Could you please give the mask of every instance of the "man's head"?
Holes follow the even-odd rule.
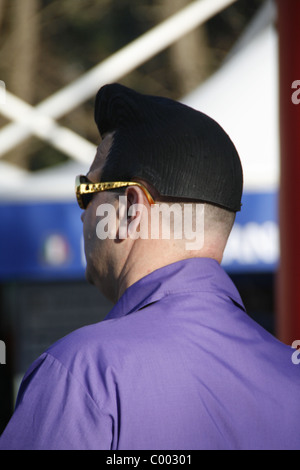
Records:
[[[108,292],[109,287],[113,290],[112,283],[118,284],[117,278],[126,278],[125,287],[139,278],[162,266],[186,257],[206,256],[221,260],[224,248],[235,218],[235,211],[240,211],[243,181],[239,156],[229,137],[215,121],[202,113],[170,99],[143,95],[118,84],[103,86],[96,95],[95,118],[102,140],[87,177],[93,183],[117,182],[125,187],[116,191],[107,191],[96,194],[83,217],[88,278],[115,301],[124,288],[116,287],[116,292]],[[193,228],[199,229],[194,214],[202,214],[205,225],[205,239],[200,249],[186,250],[183,241],[174,236],[171,240],[163,240],[160,233],[158,239],[150,236],[153,227],[151,197],[156,202],[163,202],[172,207],[186,208],[189,204],[195,208],[193,215]],[[99,205],[110,204],[114,207],[113,216],[118,226],[111,239],[101,240],[95,236],[97,223],[104,214],[98,209]],[[147,237],[120,237],[120,225],[124,230],[124,216],[119,197],[122,193],[125,202],[127,235],[133,227],[146,227]],[[197,212],[196,207],[204,204],[204,211]],[[108,186],[98,185],[97,189],[102,191]],[[141,209],[129,212],[135,206]]]
[[[97,94],[95,109],[95,120],[101,136],[111,131],[115,133],[110,155],[103,169],[103,181],[141,179],[148,182],[163,196],[211,203],[234,212],[240,210],[243,180],[241,166],[238,154],[231,140],[221,127],[214,120],[202,113],[180,103],[166,98],[143,95],[118,84],[103,86]]]

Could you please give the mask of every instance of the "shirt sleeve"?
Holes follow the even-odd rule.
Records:
[[[23,379],[18,396],[15,411],[0,439],[0,450],[111,450],[113,424],[111,416],[107,415],[99,409],[99,407],[88,393],[83,384],[54,357],[46,353],[39,358],[30,368]]]

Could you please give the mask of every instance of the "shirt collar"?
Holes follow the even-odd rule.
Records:
[[[168,295],[181,293],[204,292],[213,292],[224,295],[230,298],[244,310],[245,308],[238,292],[235,286],[227,274],[216,260],[208,258],[191,258],[176,262],[158,269],[142,278],[127,289],[105,319],[119,318],[141,309],[149,304],[157,301]]]

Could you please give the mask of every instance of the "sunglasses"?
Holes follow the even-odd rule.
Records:
[[[155,204],[154,200],[151,195],[147,189],[143,184],[136,182],[108,182],[94,183],[90,181],[85,175],[80,175],[76,177],[75,187],[76,197],[80,208],[85,210],[91,201],[94,194],[99,192],[132,186],[136,186],[140,187],[143,191],[150,205]]]

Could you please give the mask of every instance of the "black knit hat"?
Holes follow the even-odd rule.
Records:
[[[243,177],[241,164],[236,148],[224,130],[211,118],[200,112],[173,100],[156,96],[144,95],[119,84],[111,84],[101,88],[97,94],[95,108],[95,120],[101,135],[115,130],[114,141],[102,173],[102,181],[124,181],[138,178],[148,181],[163,196],[187,199],[211,203],[235,212],[240,210],[243,185]]]

